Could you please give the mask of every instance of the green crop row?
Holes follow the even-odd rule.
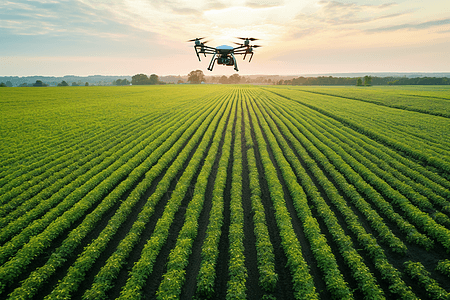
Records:
[[[447,291],[440,287],[436,281],[430,277],[430,272],[427,271],[423,265],[419,262],[406,261],[404,264],[405,268],[405,272],[423,288],[424,288],[431,300],[432,299],[450,299],[450,295]]]
[[[47,173],[54,175],[48,177],[43,174],[34,178],[33,181],[39,179],[38,183],[33,185],[32,188],[26,189],[24,187],[20,194],[0,208],[1,213],[0,218],[0,227],[2,227],[17,216],[33,208],[39,203],[48,198],[62,187],[68,184],[80,175],[74,175],[74,172],[79,173],[81,168],[85,167],[86,164],[90,164],[90,168],[94,165],[92,161],[95,160],[99,161],[99,152],[104,160],[104,153],[113,153],[123,147],[124,143],[131,142],[136,139],[135,135],[140,130],[146,128],[138,123],[136,123],[129,127],[121,128],[121,130],[114,131],[110,133],[104,138],[92,141],[83,145],[77,145],[80,149],[78,155],[71,153],[66,157],[65,161],[71,165],[66,165],[61,164],[54,168],[50,168]],[[156,119],[145,126],[153,126],[158,127],[156,122],[161,119]],[[122,141],[115,137],[120,134],[124,135]],[[9,212],[14,209],[13,214]],[[85,169],[81,174],[86,173]],[[7,217],[4,217],[8,212]]]
[[[49,195],[50,191],[40,194],[26,202],[23,209],[17,209],[18,212],[22,214],[0,231],[0,241],[3,242],[10,238],[31,224],[32,221],[35,220],[60,203],[66,197],[77,188],[83,185],[84,183],[114,162],[113,160],[108,158],[112,156],[118,158],[117,154],[123,153],[123,147],[137,145],[142,141],[153,140],[165,131],[165,127],[162,128],[156,128],[154,133],[143,134],[139,137],[131,136],[125,139],[113,147],[102,149],[87,158],[93,159],[82,166],[67,176],[64,180],[55,182],[52,186],[54,193]],[[8,219],[16,215],[15,211],[3,219]],[[25,212],[28,206],[33,208]],[[65,210],[60,210],[61,214]]]
[[[344,124],[363,134],[384,144],[396,150],[407,154],[411,157],[428,164],[446,173],[450,173],[450,163],[435,155],[430,152],[420,151],[401,141],[401,139],[391,137],[380,131],[375,130],[368,126],[359,123],[339,116],[329,111],[302,101],[296,98],[295,100],[293,100],[334,119],[339,121]]]
[[[285,146],[286,156],[296,172],[296,174],[307,194],[317,208],[318,213],[324,221],[328,229],[339,248],[339,251],[347,264],[352,271],[352,275],[357,282],[359,287],[368,299],[384,299],[383,292],[378,285],[375,278],[364,263],[363,259],[358,253],[354,247],[350,237],[346,235],[343,229],[339,224],[336,217],[319,193],[317,188],[301,166],[299,160],[295,159],[295,155]],[[329,198],[341,211],[346,217],[347,222],[352,225],[357,225],[355,216],[351,214],[351,210],[346,209],[346,203],[340,196],[336,190],[316,164],[309,156],[287,127],[288,121],[284,118],[285,125],[275,113],[271,115],[283,133],[291,143],[309,170],[316,178],[319,183],[325,190]]]
[[[363,94],[359,91],[348,89],[341,91],[335,89],[331,91],[329,90],[321,90],[315,89],[313,90],[309,90],[308,92],[324,95],[339,97],[372,103],[389,107],[418,112],[450,118],[450,111],[445,112],[444,109],[448,109],[445,104],[445,102],[441,100],[433,99],[435,97],[430,97],[418,95],[413,95],[409,94],[407,98],[403,95],[386,93],[386,91],[382,91],[378,89],[375,91],[367,91]],[[422,98],[427,97],[427,102]],[[430,105],[430,100],[434,103]]]
[[[209,219],[206,231],[206,237],[202,244],[200,270],[197,276],[197,287],[196,292],[200,297],[207,298],[212,298],[215,292],[214,285],[216,276],[216,271],[215,269],[219,253],[219,243],[222,232],[224,203],[223,196],[227,178],[227,170],[231,153],[232,128],[233,130],[234,119],[230,117],[225,136],[224,142],[222,148],[222,154],[220,158],[211,199],[212,204],[209,216]],[[235,116],[235,107],[233,104],[230,116]]]
[[[446,259],[439,261],[437,266],[436,269],[437,270],[446,275],[450,278],[450,259]]]
[[[114,253],[108,259],[94,279],[92,287],[84,293],[83,299],[107,299],[107,293],[114,285],[114,281],[123,267],[133,248],[139,240],[141,234],[153,214],[155,206],[168,191],[170,184],[179,173],[189,154],[198,142],[204,133],[207,127],[205,123],[210,122],[212,118],[217,112],[220,106],[220,104],[213,108],[208,108],[201,117],[191,116],[192,120],[196,119],[189,127],[182,137],[176,144],[172,150],[164,154],[160,161],[162,165],[158,165],[151,169],[146,175],[146,179],[153,180],[162,169],[170,163],[174,158],[178,154],[176,159],[167,170],[165,175],[158,184],[155,191],[149,198],[142,209],[132,227],[123,240],[121,240]],[[138,186],[129,197],[129,201],[137,201],[145,192],[149,187],[151,182],[144,180]],[[189,141],[180,153],[177,152],[189,139]],[[111,227],[116,224],[110,222]]]
[[[450,231],[441,225],[436,223],[431,217],[409,202],[409,200],[380,178],[369,169],[351,157],[340,147],[335,147],[331,148],[324,143],[326,140],[323,135],[316,133],[317,137],[313,135],[314,130],[310,128],[312,133],[305,131],[306,136],[312,141],[314,141],[318,148],[330,158],[334,166],[342,169],[346,168],[343,157],[350,163],[350,167],[354,169],[370,185],[374,186],[394,204],[399,207],[406,216],[414,223],[443,245],[450,252]],[[418,236],[409,239],[427,248],[431,248],[432,242],[428,237],[422,238]],[[350,179],[351,169],[347,167],[347,171],[343,171],[347,178]],[[384,172],[385,176],[390,177],[390,175]],[[427,199],[421,201],[425,202],[429,203]],[[428,205],[424,204],[425,208]],[[398,187],[400,184],[394,186]]]
[[[271,132],[268,122],[272,124],[272,130],[275,131],[275,127],[271,120],[265,114],[264,118],[259,107],[254,107],[253,109],[258,117],[259,121],[271,148],[276,161],[280,169],[291,196],[299,218],[302,223],[304,232],[311,246],[310,247],[318,265],[324,274],[324,280],[332,296],[337,299],[353,299],[353,296],[339,269],[334,255],[325,237],[321,232],[317,220],[313,217],[310,209],[303,189],[298,183],[296,177],[277,142],[283,142],[280,132]],[[288,144],[284,140],[282,146],[285,150],[290,151]],[[292,157],[293,153],[291,151],[285,154]]]
[[[435,131],[436,126],[439,122],[442,126],[448,121],[444,118],[440,118],[428,115],[414,113],[383,107],[346,99],[346,97],[338,99],[332,97],[302,93],[297,89],[297,95],[290,93],[295,99],[305,100],[314,106],[318,101],[311,102],[312,99],[327,102],[327,105],[321,105],[321,107],[346,118],[351,118],[353,122],[357,122],[361,126],[370,128],[375,131],[381,132],[385,135],[410,147],[431,156],[437,156],[449,162],[447,158],[449,154],[448,150],[450,145],[441,134]],[[441,100],[439,101],[440,110],[447,109],[448,104]],[[424,101],[420,101],[425,104],[424,106],[430,107],[431,100]],[[340,110],[338,107],[342,108],[346,106],[345,110]],[[338,110],[333,109],[329,110],[332,106]],[[418,122],[423,125],[417,126]],[[397,94],[397,98],[402,97]],[[370,114],[370,118],[366,117]]]
[[[91,139],[102,139],[103,134],[113,131],[130,123],[139,122],[143,117],[167,115],[176,111],[181,112],[192,105],[184,100],[172,101],[183,95],[183,99],[198,98],[196,93],[186,93],[181,90],[173,91],[159,89],[149,90],[136,88],[112,92],[97,86],[89,89],[60,91],[53,89],[48,90],[43,93],[34,94],[13,90],[5,96],[6,103],[2,103],[2,111],[4,115],[2,126],[2,144],[7,147],[2,149],[2,158],[11,157],[7,160],[2,159],[0,163],[3,169],[7,170],[6,174],[10,174],[12,170],[17,171],[24,169],[30,171],[34,163],[39,160],[50,157],[55,154],[55,160],[59,157],[59,153],[65,150],[76,148],[85,141]]]
[[[291,273],[293,282],[294,296],[297,299],[318,299],[318,295],[315,289],[314,283],[307,264],[301,252],[301,246],[294,231],[289,212],[288,212],[284,198],[284,194],[282,186],[278,179],[276,170],[270,158],[267,150],[267,146],[255,115],[248,111],[249,116],[255,133],[258,147],[264,170],[275,212],[275,217],[279,231],[284,251],[288,261],[287,265]]]
[[[341,157],[331,150],[319,139],[312,135],[306,127],[304,127],[309,125],[301,121],[295,120],[292,122],[305,133],[309,140],[314,141],[317,146],[328,155],[316,153],[324,158],[318,159],[328,171],[332,177],[333,175],[336,181],[346,182],[341,176],[335,177],[338,175],[334,170],[336,168],[342,172],[350,183],[352,183],[361,193],[366,195],[378,208],[384,214],[400,228],[407,236],[408,241],[414,242],[422,245],[428,248],[433,245],[433,241],[416,230],[413,225],[404,220],[399,214],[395,212],[391,204],[384,199],[373,187],[364,181],[360,174],[356,173],[350,166],[343,161]],[[345,184],[340,185],[345,188]],[[392,246],[397,244],[391,243]],[[330,162],[328,161],[327,156],[330,160]],[[293,119],[295,117],[289,116]]]
[[[153,181],[176,155],[181,147],[205,118],[208,112],[204,112],[203,116],[195,115],[166,124],[171,126],[166,129],[166,133],[159,137],[164,143],[152,151],[143,163],[132,171],[126,180],[122,181],[118,187],[104,199],[100,205],[74,230],[70,233],[68,237],[57,250],[53,252],[47,263],[42,267],[34,271],[21,286],[13,292],[12,297],[30,297],[38,290],[47,278],[53,274],[62,263],[79,245],[86,234],[91,230],[106,211],[119,200],[123,192],[136,184],[146,171],[150,169],[145,175],[145,179],[132,191],[127,200],[123,202],[104,230],[100,233],[99,237],[88,246],[69,269],[66,275],[49,297],[56,295],[61,298],[70,298],[70,294],[75,291],[79,284],[83,280],[86,273],[104,249],[130,213],[136,203]],[[158,164],[152,167],[158,160]]]
[[[54,154],[48,153],[40,160],[36,162],[18,169],[17,171],[9,174],[0,180],[8,182],[0,190],[0,203],[6,203],[9,207],[13,204],[9,199],[14,199],[14,202],[18,202],[20,199],[13,198],[24,191],[31,193],[35,193],[52,182],[49,177],[61,169],[67,167],[69,163],[76,161],[78,165],[87,158],[83,157],[88,153],[96,152],[96,146],[104,147],[104,144],[107,138],[114,140],[116,135],[126,132],[133,128],[124,127],[124,123],[108,131],[96,134],[89,138],[81,141],[73,142],[68,145],[55,145]],[[163,116],[156,115],[153,119],[153,123]],[[83,161],[77,161],[81,156]],[[136,124],[131,123],[134,128]]]
[[[203,208],[208,180],[217,155],[219,151],[219,147],[224,131],[230,122],[231,106],[232,106],[230,98],[229,103],[224,115],[219,124],[213,139],[212,144],[196,182],[192,199],[189,203],[186,210],[184,224],[178,235],[175,247],[171,250],[167,264],[167,270],[163,277],[156,294],[157,299],[179,299],[185,279],[185,269],[189,262],[189,257],[192,251],[192,245],[197,235],[198,229],[198,219]]]
[[[318,159],[321,163],[323,167],[333,179],[338,186],[367,219],[371,225],[372,228],[378,233],[381,240],[390,246],[393,251],[404,254],[406,251],[406,247],[400,239],[396,237],[386,225],[383,219],[378,214],[364,199],[353,186],[349,185],[345,178],[340,173],[335,170],[335,166],[341,166],[340,170],[345,174],[345,172],[351,175],[346,175],[355,186],[359,186],[362,191],[376,203],[377,207],[382,207],[385,214],[389,216],[391,220],[394,220],[399,227],[404,229],[402,231],[409,233],[411,238],[413,237],[412,232],[419,234],[415,228],[403,219],[400,215],[396,214],[386,201],[363,182],[353,170],[344,164],[335,164],[334,166],[325,159],[319,152],[314,152],[323,159]],[[293,116],[290,120],[294,120]]]
[[[61,151],[60,145],[64,150],[76,146],[78,141],[74,141],[74,138],[78,135],[75,129],[63,137],[59,136],[47,140],[43,142],[34,141],[33,145],[24,149],[9,154],[9,160],[5,157],[0,164],[0,187],[2,187],[9,182],[11,178],[14,178],[32,170],[37,166],[44,164],[38,160],[46,159],[48,155],[52,155]],[[18,165],[19,163],[21,168],[18,168],[12,173],[9,167]],[[51,162],[47,158],[46,163]],[[56,154],[54,158],[59,157]],[[28,163],[21,163],[24,161]],[[30,175],[28,178],[32,178]]]
[[[408,286],[402,281],[400,272],[389,263],[384,252],[375,239],[369,234],[365,230],[355,215],[325,176],[320,174],[319,169],[311,169],[316,165],[312,160],[308,165],[312,172],[319,174],[316,178],[323,187],[329,198],[338,208],[341,213],[345,216],[345,220],[349,228],[354,234],[360,244],[367,252],[384,279],[388,281],[391,287],[392,292],[399,294],[403,299],[414,298],[414,295]],[[306,129],[299,125],[296,119],[289,116],[286,112],[292,109],[282,108],[277,106],[279,113],[286,118],[284,122],[294,135],[315,158],[315,160],[322,164],[326,159],[309,140],[308,140],[299,132],[300,127],[303,133]],[[299,152],[300,157],[308,157],[305,151]],[[297,151],[302,149],[296,147]],[[292,141],[295,146],[294,140],[290,140]],[[341,235],[339,239],[343,238]],[[367,292],[369,290],[363,289]]]
[[[4,262],[7,258],[11,256],[23,245],[29,241],[31,237],[37,235],[58,218],[64,220],[61,214],[68,214],[67,210],[70,209],[71,218],[76,219],[83,216],[78,212],[77,208],[78,207],[85,211],[90,206],[94,204],[94,199],[100,200],[102,194],[106,194],[108,190],[114,187],[113,182],[120,182],[131,171],[130,166],[125,166],[128,160],[133,158],[138,153],[144,150],[149,153],[163,142],[170,132],[164,133],[164,128],[149,136],[143,134],[143,139],[138,139],[122,146],[120,150],[112,153],[99,163],[48,199],[27,214],[13,222],[2,231],[7,237],[12,236],[9,232],[16,232],[16,228],[22,228],[30,224],[7,243],[0,248],[0,262]],[[35,217],[40,215],[41,211],[45,211],[54,206],[58,204],[41,218],[29,224]],[[145,158],[145,153],[138,155],[138,160],[143,161]],[[85,204],[81,207],[78,203],[82,198]],[[109,181],[105,181],[110,175],[114,176]],[[120,172],[121,175],[112,175],[115,172]],[[150,141],[158,137],[153,143],[149,144]],[[77,207],[72,207],[76,203]],[[84,199],[89,197],[93,199]],[[71,226],[68,222],[67,226]]]
[[[119,159],[109,167],[117,166],[119,168],[113,172],[107,169],[91,179],[88,183],[93,182],[88,189],[85,184],[80,192],[82,197],[86,193],[88,194],[82,198],[71,208],[45,228],[43,232],[31,238],[23,248],[19,250],[15,256],[1,267],[1,291],[23,272],[26,265],[30,264],[32,260],[50,246],[52,241],[66,230],[78,219],[84,216],[84,212],[101,199],[121,181],[134,169],[149,156],[149,155],[165,138],[160,136],[160,140],[145,146],[143,141],[139,147],[135,147],[124,156]],[[83,228],[89,232],[89,228],[100,219],[101,215],[92,214],[93,218],[88,221],[93,223]],[[113,198],[116,202],[125,191],[119,189]],[[95,182],[101,182],[97,187]],[[104,209],[109,206],[102,206],[100,207]],[[3,251],[2,255],[8,254]]]
[[[227,284],[227,289],[226,300],[236,299],[246,299],[246,279],[248,275],[245,265],[244,246],[244,215],[242,203],[242,168],[241,129],[242,125],[241,101],[237,103],[237,114],[234,131],[235,140],[234,138],[233,159],[232,174],[230,208],[230,222],[228,238],[229,240],[229,251],[228,270],[229,278]],[[241,95],[238,95],[239,99],[241,99]]]
[[[261,191],[259,183],[259,175],[256,163],[253,140],[252,141],[250,124],[246,113],[243,113],[243,117],[245,126],[245,137],[247,152],[247,160],[252,209],[253,214],[254,232],[256,239],[256,248],[258,260],[259,280],[259,285],[267,292],[273,292],[278,281],[278,275],[275,271],[275,259],[273,246],[270,240],[269,233],[266,222],[265,209],[262,203],[261,196]]]
[[[80,89],[81,94],[52,89],[24,101],[23,96],[31,94],[22,88],[11,92],[22,96],[0,103],[8,108],[1,121],[0,180],[0,298],[11,299],[57,298],[108,299],[115,295],[124,298],[181,299],[187,293],[197,299],[232,299],[288,297],[298,299],[336,298],[395,299],[448,299],[450,293],[446,278],[450,278],[450,172],[445,171],[445,163],[450,163],[448,119],[393,109],[368,103],[302,91],[328,92],[326,88],[258,86],[178,85],[174,86]],[[388,101],[395,101],[396,92],[390,92]],[[355,97],[365,89],[351,89]],[[273,220],[273,228],[266,226]]]
[[[152,273],[155,260],[166,240],[169,234],[169,228],[173,221],[174,216],[178,209],[183,199],[192,179],[197,171],[206,151],[217,125],[223,114],[224,108],[223,106],[220,112],[215,115],[213,121],[205,122],[201,126],[209,126],[188,165],[179,180],[166,206],[162,216],[157,222],[154,231],[142,250],[140,259],[134,265],[127,281],[121,292],[120,299],[137,299],[141,298],[142,289],[148,277]]]
[[[415,191],[426,197],[434,203],[442,207],[445,212],[450,212],[450,202],[444,199],[444,197],[450,197],[450,192],[446,189],[426,177],[405,164],[405,159],[400,156],[396,153],[385,153],[389,149],[380,150],[379,146],[371,145],[372,140],[364,139],[364,136],[355,132],[351,133],[335,126],[329,120],[325,121],[321,118],[314,118],[313,126],[317,128],[321,128],[321,132],[330,139],[334,139],[338,138],[343,142],[339,144],[348,152],[351,152],[354,157],[359,157],[359,161],[368,159],[379,168],[392,175],[403,188],[407,189],[407,193],[414,193],[408,186],[412,187]],[[429,206],[432,204],[425,202],[425,206]],[[366,161],[366,165],[371,163]]]

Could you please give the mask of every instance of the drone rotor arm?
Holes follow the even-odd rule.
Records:
[[[241,45],[241,46],[233,48],[234,51],[237,51],[235,50],[239,51],[247,49],[248,47],[244,45]]]
[[[216,48],[211,47],[206,45],[203,45],[202,47],[207,50],[215,51],[213,52],[215,53],[216,52]]]

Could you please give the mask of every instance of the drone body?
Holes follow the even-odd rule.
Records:
[[[215,63],[227,66],[234,66],[235,71],[238,71],[237,63],[235,55],[244,55],[244,60],[247,54],[251,55],[249,62],[250,62],[253,56],[253,48],[260,47],[259,45],[250,45],[250,41],[258,40],[254,38],[238,38],[244,40],[244,44],[236,43],[240,46],[234,47],[226,45],[222,45],[215,48],[204,45],[208,42],[203,42],[199,41],[204,38],[198,38],[187,41],[189,42],[194,41],[195,43],[194,48],[200,62],[200,54],[204,54],[205,58],[207,54],[213,55],[211,61],[209,65],[208,70],[212,71]]]

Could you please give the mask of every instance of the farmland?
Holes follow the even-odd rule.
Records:
[[[22,299],[353,299],[450,299],[450,87],[312,87],[224,85],[31,88],[4,88],[0,94],[0,298]]]

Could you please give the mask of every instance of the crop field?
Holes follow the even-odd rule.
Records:
[[[3,88],[0,95],[0,299],[365,299],[450,299],[450,87],[318,87],[219,85],[167,85],[161,86],[26,88]]]

